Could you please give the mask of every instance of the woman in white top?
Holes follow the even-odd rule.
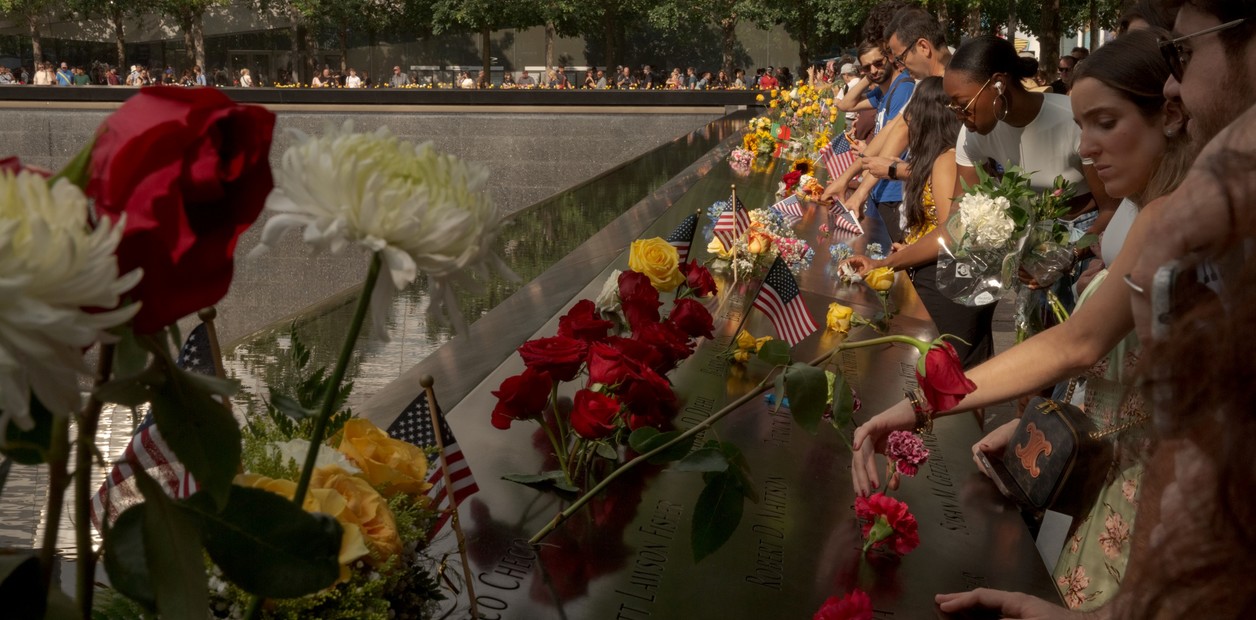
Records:
[[[253,86],[253,81],[249,71],[247,68],[245,68],[240,70],[240,79],[239,81],[240,87],[248,88]]]
[[[345,81],[345,88],[362,88],[362,80],[357,74],[356,69],[350,68],[349,70],[349,74]]]
[[[34,76],[34,85],[51,86],[53,76],[48,63],[37,64],[37,69]]]

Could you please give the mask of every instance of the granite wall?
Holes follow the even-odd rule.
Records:
[[[433,141],[439,149],[487,165],[493,173],[489,189],[502,212],[512,214],[534,203],[703,126],[720,115],[713,113],[630,113],[609,111],[596,113],[382,112],[279,112],[271,164],[277,165],[283,152],[293,139],[286,129],[317,132],[326,124],[352,120],[358,129],[371,130],[386,125],[404,139]],[[341,256],[312,255],[296,233],[287,234],[279,245],[261,258],[243,259],[257,244],[266,214],[241,240],[232,291],[219,305],[219,338],[225,344],[273,322],[290,316],[358,283],[365,273],[365,255],[354,249]],[[108,110],[56,110],[26,108],[5,110],[6,123],[0,125],[0,155],[19,155],[24,162],[58,170],[78,151],[106,116]]]

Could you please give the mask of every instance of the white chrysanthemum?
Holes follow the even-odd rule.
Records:
[[[309,440],[296,438],[285,442],[278,442],[271,444],[271,449],[280,456],[285,464],[290,460],[294,461],[299,468],[304,463],[307,456],[310,444]],[[334,465],[352,474],[361,473],[361,469],[340,452],[326,445],[320,445],[316,458],[315,467],[319,468]]]
[[[103,220],[93,229],[89,228],[87,200],[78,188],[63,178],[50,188],[46,179],[30,172],[0,174],[0,283],[0,430],[12,419],[24,430],[32,427],[28,400],[31,392],[54,414],[67,415],[80,405],[79,374],[91,371],[83,359],[83,349],[108,337],[103,331],[128,321],[139,310],[139,304],[92,314],[83,308],[116,308],[123,293],[133,288],[142,276],[138,269],[120,278],[114,252],[121,238],[123,225]]]
[[[383,310],[375,301],[388,299],[392,292],[411,284],[420,270],[432,278],[435,305],[449,304],[455,298],[443,284],[468,270],[481,270],[490,263],[509,275],[509,271],[491,249],[500,231],[501,218],[485,191],[490,172],[482,166],[437,153],[430,143],[416,145],[396,138],[385,127],[371,133],[354,133],[352,121],[346,121],[341,127],[329,126],[321,137],[295,132],[297,143],[285,152],[280,169],[275,171],[275,189],[267,199],[267,209],[277,212],[264,226],[261,244],[253,253],[266,250],[289,227],[304,227],[304,240],[318,248],[337,252],[352,243],[382,253],[389,277],[379,296],[371,300],[377,311]]]
[[[982,250],[999,249],[1009,241],[1015,229],[1015,224],[1007,214],[1010,204],[1006,197],[991,198],[987,196],[970,194],[962,197],[958,205],[965,238],[965,244],[969,249]]]

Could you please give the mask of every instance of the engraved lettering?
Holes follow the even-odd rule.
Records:
[[[651,615],[649,611],[635,608],[621,603],[618,614],[616,617],[617,620],[635,620],[636,618],[647,617]]]
[[[496,573],[483,573],[483,572],[478,575],[478,580],[482,583],[491,587],[506,590],[514,590],[520,587],[520,580],[505,581],[504,583],[495,583],[494,581],[503,581],[505,580],[500,580],[496,577],[493,577],[493,582],[488,579]]]

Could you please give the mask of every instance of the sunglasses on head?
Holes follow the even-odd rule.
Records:
[[[1241,18],[1179,37],[1171,39],[1160,39],[1159,44],[1160,51],[1169,66],[1174,79],[1180,82],[1183,78],[1185,70],[1191,59],[1192,51],[1185,43],[1193,38],[1226,30],[1244,23],[1247,18]]]

